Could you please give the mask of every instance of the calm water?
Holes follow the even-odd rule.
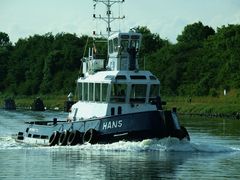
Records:
[[[25,121],[34,120],[49,120],[55,117],[62,120],[66,118],[66,113],[51,112],[9,111],[0,110],[0,179],[40,179],[137,179],[135,180],[144,179],[240,179],[240,147],[239,143],[240,139],[240,121],[235,120],[213,119],[207,119],[196,117],[181,117],[182,123],[188,128],[191,138],[191,142],[182,141],[172,138],[168,138],[160,140],[145,140],[141,142],[121,142],[105,145],[86,145],[70,147],[32,147],[28,145],[18,144],[11,138],[11,134],[15,133],[22,127]]]

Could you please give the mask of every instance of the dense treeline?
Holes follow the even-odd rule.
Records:
[[[26,39],[19,39],[14,46],[9,41],[8,35],[2,32],[0,35],[0,56],[0,82],[1,80],[0,88],[0,92],[10,94],[18,94],[29,95],[40,94],[63,93],[73,91],[75,86],[75,80],[78,76],[81,63],[80,59],[82,58],[86,42],[88,38],[87,36],[78,37],[74,34],[63,33],[53,36],[50,32],[42,36],[38,35],[35,35]]]
[[[158,76],[161,81],[163,93],[171,95],[208,95],[217,96],[219,92],[225,89],[239,89],[240,87],[240,25],[229,25],[218,28],[216,32],[210,27],[204,25],[200,22],[185,26],[181,35],[177,36],[177,43],[175,44],[166,43],[162,48],[151,54],[146,59],[146,69],[152,70],[152,72]]]
[[[152,33],[147,27],[138,27],[135,29],[143,34],[142,47],[140,53],[141,60],[140,63],[141,67],[151,71],[161,80],[162,88],[162,93],[170,95],[217,95],[218,90],[227,89],[240,89],[240,25],[230,25],[219,28],[215,32],[210,26],[205,26],[200,22],[185,26],[183,31],[177,38],[177,43],[173,44],[167,40],[163,39],[157,34]],[[93,40],[87,36],[83,36],[79,37],[75,34],[61,33],[54,36],[50,33],[43,35],[35,35],[24,39],[20,39],[13,45],[10,41],[8,36],[5,32],[0,32],[0,93],[16,95],[55,94],[65,94],[75,89],[75,81],[80,72],[81,60],[84,54],[87,55],[87,48],[86,44],[91,45]],[[106,45],[97,45],[101,52],[105,52],[104,56],[106,57]]]

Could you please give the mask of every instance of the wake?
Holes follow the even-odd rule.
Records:
[[[97,145],[86,144],[79,146],[74,147],[74,148],[78,148],[82,150],[91,150],[91,149],[104,151],[120,151],[139,152],[155,151],[164,152],[189,152],[210,153],[223,153],[240,151],[240,148],[224,146],[220,145],[209,144],[205,144],[201,143],[201,144],[190,142],[185,139],[184,139],[180,141],[179,139],[175,138],[167,137],[169,138],[157,139],[148,139],[138,142],[120,141],[115,143],[109,144],[95,144]]]
[[[226,145],[227,146],[213,144],[203,143],[198,143],[190,142],[185,139],[180,141],[179,139],[170,137],[161,139],[148,139],[141,141],[136,142],[128,141],[121,141],[109,144],[94,144],[94,145],[87,143],[82,145],[70,146],[58,146],[50,147],[34,146],[26,144],[21,143],[17,143],[11,136],[7,136],[3,137],[0,137],[0,150],[15,149],[38,149],[40,148],[56,150],[58,149],[62,149],[86,151],[103,151],[136,152],[147,152],[151,151],[168,152],[187,152],[210,153],[221,153],[236,152],[240,152],[240,148]]]

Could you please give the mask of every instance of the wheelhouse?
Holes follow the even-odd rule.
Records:
[[[141,34],[139,33],[134,32],[130,31],[129,33],[120,33],[110,36],[108,42],[108,54],[109,56],[108,69],[113,70],[117,70],[121,71],[122,70],[126,71],[130,70],[130,71],[138,69],[138,53],[140,48],[141,40]]]
[[[156,77],[150,74],[146,74],[144,71],[144,74],[139,75],[135,73],[131,74],[113,75],[106,75],[103,79],[99,79],[95,80],[94,79],[80,80],[78,82],[78,100],[84,102],[107,103],[149,103],[159,95],[159,88],[160,84]]]

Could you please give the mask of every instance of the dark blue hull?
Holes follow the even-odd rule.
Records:
[[[147,112],[142,112],[138,113],[126,114],[86,120],[81,121],[69,122],[60,122],[56,121],[46,122],[30,122],[26,128],[23,132],[19,132],[17,137],[17,141],[36,144],[51,145],[59,144],[60,145],[70,145],[81,144],[86,142],[93,143],[109,143],[121,140],[140,140],[152,138],[162,138],[171,136],[181,139],[185,137],[190,138],[185,128],[181,127],[179,124],[176,112],[166,111],[149,111]]]

